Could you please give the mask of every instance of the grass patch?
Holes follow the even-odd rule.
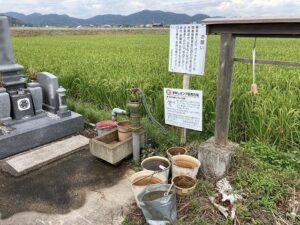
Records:
[[[242,148],[236,153],[232,161],[232,167],[228,177],[235,190],[242,190],[247,196],[244,202],[237,205],[237,211],[236,224],[276,224],[277,218],[281,217],[289,224],[300,224],[300,220],[292,220],[290,216],[291,208],[288,201],[292,198],[291,189],[294,188],[299,191],[300,189],[300,173],[298,169],[297,156],[292,154],[288,157],[281,159],[286,163],[280,163],[281,154],[286,154],[275,147],[257,142],[241,143]],[[214,191],[214,182],[208,181],[201,177],[199,177],[198,185],[194,193],[188,196],[177,198],[178,224],[182,225],[215,224],[222,225],[233,224],[235,221],[226,220],[212,205],[207,198],[213,195]],[[146,224],[141,211],[134,206],[132,211],[127,217],[124,224],[129,225],[137,225]],[[271,160],[267,157],[265,157],[268,153],[272,153],[275,160]],[[259,153],[264,150],[264,154]]]

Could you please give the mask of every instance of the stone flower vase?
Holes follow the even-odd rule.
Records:
[[[30,92],[31,93],[34,106],[35,114],[39,114],[43,113],[43,108],[42,110],[43,104],[43,95],[42,88],[41,88],[39,83],[35,81],[31,81],[31,82],[27,84],[27,88]]]
[[[0,88],[0,118],[0,122],[4,122],[10,120],[11,120],[11,104],[9,94],[7,93],[5,88],[1,87]]]

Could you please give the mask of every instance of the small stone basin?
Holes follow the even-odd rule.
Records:
[[[98,158],[99,158],[114,165],[118,164],[121,161],[131,155],[132,155],[133,151],[132,140],[132,136],[131,136],[126,139],[122,141],[120,141],[118,137],[118,133],[117,129],[113,129],[113,130],[105,134],[96,137],[90,140],[90,150],[91,154]],[[145,145],[146,139],[146,134],[145,130],[141,130],[140,132],[141,146]]]
[[[124,159],[131,155],[132,155],[133,151],[132,140],[132,136],[131,136],[126,139],[122,141],[120,141],[118,135],[118,130],[114,129],[109,132],[105,134],[96,137],[90,140],[90,150],[91,154],[98,158],[110,163],[111,164],[115,165],[122,161]],[[145,129],[139,132],[140,136],[141,146],[145,146],[147,138]]]

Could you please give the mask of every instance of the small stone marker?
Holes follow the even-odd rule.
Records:
[[[81,135],[77,135],[66,139],[43,146],[28,152],[13,156],[5,160],[2,165],[2,170],[9,173],[14,176],[20,176],[25,174],[33,170],[41,168],[41,167],[59,159],[63,158],[75,152],[80,150],[84,147],[88,146],[89,142],[89,139]]]
[[[57,95],[56,91],[59,87],[59,85],[58,78],[54,75],[50,73],[46,72],[42,72],[37,74],[37,80],[40,85],[41,85],[43,92],[44,103],[43,104],[43,109],[44,109],[52,113],[56,114],[57,111],[59,107],[58,95]]]

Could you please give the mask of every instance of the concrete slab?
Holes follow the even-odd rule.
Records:
[[[9,158],[5,159],[2,165],[2,170],[9,173],[14,176],[20,176],[25,174],[33,170],[37,169],[54,161],[60,159],[77,151],[85,147],[89,144],[89,139],[81,135],[77,135],[72,137],[59,141],[34,149],[28,152],[13,156]]]
[[[79,209],[72,210],[68,213],[64,215],[50,215],[45,213],[29,212],[25,212],[17,214],[12,217],[8,219],[2,220],[0,218],[0,224],[3,225],[121,225],[124,219],[125,210],[129,208],[130,205],[133,201],[131,190],[128,184],[128,180],[124,177],[115,185],[111,187],[87,192],[84,206]],[[130,171],[126,172],[130,174]]]
[[[88,148],[68,156],[62,159],[24,176],[15,178],[4,174],[0,172],[0,224],[3,225],[102,225],[120,225],[134,200],[129,181],[126,178],[135,172],[127,168],[125,163],[117,167],[96,158],[90,154]]]

